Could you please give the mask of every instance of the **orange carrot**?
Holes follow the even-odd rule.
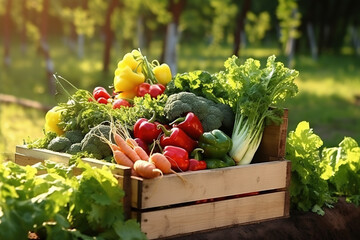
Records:
[[[135,162],[133,167],[137,174],[138,173],[141,177],[146,178],[154,178],[159,176],[163,174],[161,170],[157,168],[156,168],[154,164],[147,161],[141,160],[139,160]]]
[[[115,133],[114,136],[115,141],[118,146],[120,147],[121,151],[127,155],[133,162],[135,162],[141,158],[138,155],[126,142],[119,134]]]
[[[121,165],[129,167],[133,167],[134,164],[132,160],[125,155],[122,151],[117,150],[116,149],[113,153],[114,158],[117,163]]]
[[[110,146],[113,152],[117,150],[117,151],[121,151],[122,150],[118,147],[120,146],[115,145],[117,144],[109,143]]]
[[[161,170],[164,174],[168,174],[173,172],[171,168],[171,164],[169,161],[163,154],[159,153],[155,153],[151,155],[149,159],[149,162],[153,163],[156,167],[157,168]]]
[[[131,147],[133,148],[139,145],[137,143],[133,138],[128,137],[126,139],[126,143]]]
[[[135,152],[137,153],[141,160],[149,161],[147,160],[149,160],[149,156],[143,148],[139,146],[135,146],[134,149]]]

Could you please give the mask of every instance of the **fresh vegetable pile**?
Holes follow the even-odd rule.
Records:
[[[76,154],[80,152],[95,158],[113,162],[133,168],[133,174],[145,178],[151,178],[170,173],[235,166],[237,164],[246,164],[250,163],[260,143],[265,125],[270,122],[280,123],[283,108],[280,104],[297,93],[297,87],[294,82],[299,72],[287,68],[281,63],[275,61],[275,56],[269,56],[265,68],[260,68],[260,62],[249,58],[243,65],[235,55],[224,62],[225,69],[213,74],[203,71],[186,72],[172,76],[169,66],[165,63],[161,64],[155,60],[151,62],[137,49],[124,55],[119,62],[114,73],[113,87],[107,89],[101,86],[95,88],[92,93],[78,88],[74,95],[69,95],[69,102],[60,103],[46,114],[45,137],[27,145],[31,147],[46,148],[51,150]],[[59,83],[66,80],[56,75]]]

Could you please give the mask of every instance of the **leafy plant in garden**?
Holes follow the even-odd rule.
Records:
[[[290,194],[292,207],[299,210],[306,211],[311,210],[321,215],[324,215],[323,206],[331,207],[338,197],[345,196],[348,201],[360,206],[360,148],[357,142],[353,139],[349,137],[345,137],[338,147],[326,148],[321,149],[323,143],[320,137],[314,134],[308,123],[303,121],[299,123],[295,131],[290,132],[287,140],[286,151],[286,158],[292,161],[292,173],[290,189]]]
[[[307,211],[311,210],[321,215],[325,214],[322,209],[323,205],[330,206],[334,201],[330,194],[327,182],[321,176],[323,172],[321,165],[321,156],[319,148],[323,145],[323,143],[320,137],[313,133],[312,129],[310,129],[308,122],[300,122],[295,131],[291,131],[287,139],[286,148],[286,159],[291,160],[292,164],[291,177],[290,192],[291,204],[293,209],[297,209],[303,211]]]
[[[118,185],[109,168],[92,168],[80,161],[77,167],[82,170],[82,174],[74,177],[72,173],[73,166],[67,167],[49,162],[33,167],[29,166],[23,167],[11,162],[0,165],[0,239],[26,239],[30,231],[37,233],[41,239],[128,239],[146,239],[145,235],[141,231],[135,220],[124,221],[122,204],[121,200],[124,194]]]
[[[324,171],[321,177],[329,182],[329,188],[335,195],[340,196],[347,196],[347,201],[352,202],[359,206],[360,204],[360,148],[357,142],[353,139],[349,137],[345,137],[343,141],[339,143],[339,147],[327,148],[322,151],[322,158],[324,166]]]

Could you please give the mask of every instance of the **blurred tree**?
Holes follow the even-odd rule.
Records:
[[[241,34],[244,30],[245,20],[247,13],[249,10],[251,6],[251,0],[244,0],[242,4],[242,6],[240,1],[237,1],[238,10],[236,16],[236,26],[234,32],[234,40],[233,55],[239,56],[239,52],[241,43]]]
[[[269,13],[265,11],[260,13],[258,16],[254,13],[250,11],[249,11],[246,16],[245,32],[250,43],[254,43],[258,42],[264,38],[267,31],[271,28],[270,23],[271,19]]]
[[[40,40],[40,49],[43,54],[45,58],[46,64],[46,69],[48,85],[48,90],[49,88],[50,93],[55,94],[56,91],[55,84],[53,76],[54,72],[54,65],[51,57],[50,54],[48,42],[48,20],[49,14],[50,0],[43,0],[42,4],[41,15],[41,22],[40,31],[41,35]]]
[[[165,37],[164,42],[164,46],[163,50],[164,54],[164,62],[166,62],[169,66],[173,74],[177,73],[177,51],[176,51],[178,40],[179,42],[179,31],[178,29],[180,17],[184,9],[186,4],[186,0],[170,0],[169,7],[169,12],[170,12],[172,16],[171,21],[167,24]]]
[[[12,6],[12,2],[11,0],[7,0],[5,3],[5,7],[4,12],[5,12],[3,25],[4,47],[4,65],[7,67],[9,67],[11,62],[10,53],[11,32],[10,29],[12,28],[11,25],[11,17],[10,15]]]
[[[227,38],[227,36],[226,32],[234,26],[233,21],[234,23],[234,18],[240,8],[235,4],[239,2],[240,1],[226,0],[210,0],[210,5],[213,9],[212,26],[212,35],[213,39],[212,44],[215,45],[219,44],[221,40],[223,40]],[[251,0],[247,0],[245,1],[249,1]]]
[[[119,1],[117,0],[111,0],[108,4],[108,8],[106,14],[104,29],[105,41],[105,45],[103,57],[103,72],[108,72],[109,68],[111,47],[115,36],[114,32],[111,27],[111,23],[112,15],[113,14],[115,9],[119,6]]]
[[[276,14],[279,20],[280,30],[280,42],[282,43],[284,52],[288,57],[288,66],[291,67],[293,63],[293,60],[295,48],[295,39],[300,37],[300,32],[297,30],[301,23],[301,14],[298,10],[298,6],[295,0],[279,0],[278,6],[276,10]]]

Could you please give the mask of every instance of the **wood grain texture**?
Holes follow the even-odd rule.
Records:
[[[266,126],[264,130],[261,142],[252,162],[253,163],[271,161],[274,159],[284,158],[286,151],[286,140],[288,124],[288,110],[284,109],[283,121],[281,125],[274,125],[274,124]]]
[[[276,192],[242,198],[232,199],[183,207],[173,208],[142,213],[141,224],[141,228],[146,234],[149,239],[153,239],[162,238],[179,234],[182,234],[210,229],[214,229],[223,227],[266,220],[284,216],[285,192]]]
[[[157,207],[206,199],[221,197],[254,192],[267,190],[282,189],[286,189],[287,177],[287,167],[288,161],[272,161],[274,162],[261,163],[224,168],[207,170],[190,172],[186,172],[181,174],[182,179],[175,175],[167,175],[162,178],[150,179],[144,179],[142,185],[142,189],[137,189],[142,191],[141,198],[141,209]]]

